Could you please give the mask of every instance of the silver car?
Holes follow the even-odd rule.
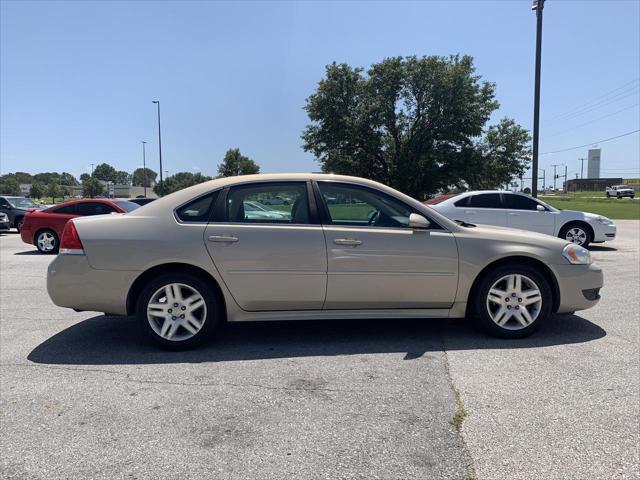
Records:
[[[67,225],[61,240],[60,253],[49,266],[47,285],[52,300],[59,306],[118,315],[135,315],[148,335],[161,346],[174,349],[190,347],[212,336],[221,322],[292,319],[313,319],[469,317],[489,333],[506,338],[524,337],[534,332],[555,313],[569,313],[596,305],[603,282],[602,270],[592,263],[588,250],[561,239],[531,232],[453,222],[429,207],[382,184],[359,178],[318,174],[278,174],[222,178],[181,190],[127,214],[72,219]],[[282,218],[262,218],[247,214],[245,204],[276,196],[291,199]]]

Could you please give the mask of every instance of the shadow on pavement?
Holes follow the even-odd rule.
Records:
[[[588,342],[606,336],[605,330],[587,320],[575,315],[557,316],[557,317],[532,337],[518,340],[497,339],[475,331],[466,321],[449,319],[340,321],[304,321],[236,323],[226,325],[216,340],[194,350],[179,352],[161,351],[146,340],[134,318],[97,316],[81,322],[55,335],[36,347],[27,357],[34,363],[93,365],[187,363],[218,362],[277,358],[385,353],[405,353],[405,360],[415,359],[431,351],[442,351],[444,342],[447,350],[501,349],[531,348]]]
[[[588,250],[593,251],[617,251],[617,248],[607,246],[595,245],[591,244],[588,248]]]
[[[14,253],[14,255],[21,255],[19,256],[26,255],[44,255],[41,253],[36,249],[37,250],[30,250],[18,252]]]

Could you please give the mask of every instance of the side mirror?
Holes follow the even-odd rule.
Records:
[[[536,208],[537,210],[537,211],[541,212],[545,212],[547,211],[545,207],[542,205],[538,204]]]
[[[423,216],[415,213],[411,213],[409,217],[409,228],[418,228],[422,229],[430,227],[430,222]]]

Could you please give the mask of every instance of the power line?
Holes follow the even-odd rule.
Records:
[[[602,140],[591,142],[581,145],[563,149],[559,150],[546,152],[542,153],[542,155],[552,154],[555,153],[559,153],[572,150],[589,146],[602,143],[626,136],[636,133],[640,131],[640,129],[639,129],[619,135]]]
[[[571,131],[586,125],[590,124],[617,114],[630,109],[636,107],[640,105],[640,103],[636,103],[611,113],[602,116],[592,120],[575,126],[568,129],[563,130],[551,135],[545,135],[546,138],[554,137],[566,132]]]
[[[548,120],[552,120],[561,117],[574,113],[577,110],[581,109],[609,96],[613,93],[623,89],[628,86],[640,80],[640,77],[638,77],[626,83],[591,100],[578,105],[578,106],[565,112],[549,118]],[[614,97],[618,95],[617,93]]]
[[[574,112],[570,115],[566,115],[557,119],[556,118],[556,122],[561,121],[566,121],[583,115],[592,111],[597,110],[608,105],[616,103],[628,97],[631,97],[640,94],[640,90],[634,88],[634,89],[628,91],[622,92],[619,94],[606,100],[604,100],[593,105]]]

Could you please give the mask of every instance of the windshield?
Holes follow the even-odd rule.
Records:
[[[37,206],[32,200],[27,198],[18,197],[12,198],[10,197],[6,200],[15,208],[38,208],[38,204]]]
[[[619,185],[614,188],[621,189],[630,189],[632,188],[627,185]]]
[[[114,201],[114,204],[121,208],[126,212],[130,212],[140,207],[141,206],[137,204],[129,201]]]

